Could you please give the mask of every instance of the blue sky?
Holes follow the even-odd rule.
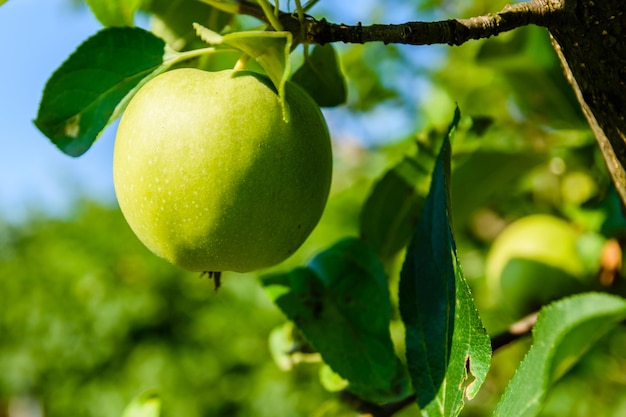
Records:
[[[10,0],[0,7],[0,38],[2,42],[2,57],[0,68],[0,187],[0,218],[13,222],[23,220],[31,213],[64,214],[74,206],[78,197],[85,195],[115,205],[115,198],[112,180],[112,156],[115,126],[110,126],[86,154],[78,158],[69,157],[60,152],[33,124],[45,82],[55,69],[65,60],[78,45],[102,27],[86,8],[72,7],[69,0]],[[329,121],[340,135],[342,131],[360,131],[359,137],[367,144],[375,143],[387,135],[391,127],[399,131],[413,128],[414,113],[382,106],[376,113],[358,116],[350,115],[341,109],[328,112]],[[362,0],[358,7],[343,7],[339,4],[332,4],[333,17],[350,22],[362,21],[366,24],[373,16],[390,21],[400,21],[408,16],[410,12],[381,16],[374,11],[377,3],[371,0]],[[423,80],[412,79],[421,86],[413,86],[406,90],[424,89]],[[425,50],[421,50],[417,56],[423,56]],[[386,123],[379,123],[382,117]]]
[[[2,55],[0,67],[0,180],[0,217],[14,221],[21,220],[28,212],[64,213],[72,206],[77,196],[84,193],[104,201],[114,202],[111,167],[114,128],[107,130],[90,151],[80,158],[72,158],[63,154],[37,130],[32,121],[35,117],[44,85],[49,76],[82,41],[100,29],[100,24],[85,9],[74,9],[67,0],[10,0],[0,8],[0,38],[2,42]]]

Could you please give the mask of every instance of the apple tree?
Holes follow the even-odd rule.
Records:
[[[207,274],[224,285],[239,278],[232,272],[263,268],[259,283],[288,320],[284,332],[275,334],[274,352],[279,359],[314,351],[323,361],[321,382],[363,415],[392,416],[416,404],[425,416],[458,416],[468,402],[489,388],[491,354],[532,331],[533,345],[492,407],[494,416],[538,416],[550,390],[590,349],[626,319],[621,250],[626,224],[620,209],[626,199],[624,103],[626,99],[625,5],[619,0],[534,0],[487,10],[479,1],[458,7],[437,0],[379,6],[433,17],[427,21],[342,24],[332,20],[334,4],[312,0],[305,3],[236,0],[118,1],[90,0],[86,2],[105,27],[86,41],[52,74],[44,89],[35,124],[61,151],[75,158],[87,152],[100,133],[121,116],[116,143],[115,180],[121,208],[133,231],[154,252],[180,266]],[[387,136],[384,145],[356,146],[345,138],[364,134],[360,125],[370,117]],[[125,417],[158,415],[158,399],[148,395],[129,405]],[[396,132],[383,111],[399,107],[412,111],[410,131]],[[426,97],[417,97],[410,80],[429,80]],[[442,65],[425,65],[428,48],[437,48]],[[151,16],[150,29],[133,26],[136,14]],[[330,145],[328,131],[333,141],[335,167],[330,195]],[[348,223],[336,226],[331,217],[349,210]],[[474,18],[442,18],[452,11]],[[339,129],[343,120],[351,120],[353,131]],[[300,246],[317,223],[309,242]]]

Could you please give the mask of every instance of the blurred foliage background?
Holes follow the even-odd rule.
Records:
[[[285,319],[265,295],[255,275],[225,274],[222,288],[216,294],[210,280],[178,270],[149,253],[132,234],[116,207],[104,207],[78,198],[73,211],[60,219],[39,215],[18,223],[0,222],[0,417],[70,416],[101,417],[118,416],[133,396],[152,388],[163,396],[164,416],[343,416],[356,415],[319,384],[321,365],[314,354],[285,355],[283,343],[270,344],[268,338],[282,328]],[[454,143],[452,196],[455,233],[464,270],[489,333],[496,335],[519,317],[491,293],[485,281],[485,264],[493,240],[514,220],[538,212],[561,218],[597,243],[588,250],[590,275],[601,272],[601,247],[610,237],[624,242],[626,222],[600,155],[543,30],[529,27],[494,38],[457,47],[348,46],[337,45],[350,92],[347,106],[326,111],[333,138],[336,162],[331,199],[320,225],[300,251],[277,269],[286,269],[299,265],[340,238],[358,235],[360,209],[377,179],[406,155],[423,152],[421,145],[446,127],[457,102],[464,118]],[[602,340],[555,388],[541,416],[626,415],[626,332],[622,328]],[[411,3],[364,1],[362,6],[321,2],[313,13],[333,21],[393,22],[478,15],[501,8],[503,1],[425,1]],[[489,378],[478,397],[463,411],[466,416],[487,416],[528,347],[527,339],[497,351]],[[385,264],[393,287],[401,262],[401,254]],[[415,415],[411,407],[400,415]],[[624,294],[619,286],[610,290]]]

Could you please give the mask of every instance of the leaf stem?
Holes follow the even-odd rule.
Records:
[[[283,26],[278,18],[278,9],[272,11],[272,7],[267,0],[257,0],[271,26],[277,31],[284,31]]]
[[[301,3],[301,0],[295,0],[298,17],[299,22],[303,22],[305,17],[305,13]]]
[[[214,47],[207,47],[205,48],[196,49],[183,52],[177,53],[166,59],[166,65],[169,67],[178,63],[208,54],[221,52],[232,51],[232,50],[221,49],[217,49]]]
[[[304,6],[304,11],[306,12],[312,8],[319,0],[309,0]]]

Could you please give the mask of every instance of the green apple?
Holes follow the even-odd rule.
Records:
[[[529,313],[555,299],[571,294],[582,291],[589,286],[588,280],[589,274],[578,249],[579,232],[564,220],[550,215],[537,214],[524,217],[510,224],[495,240],[488,254],[486,262],[486,275],[488,287],[495,303],[502,303],[511,311],[521,314]]]
[[[318,223],[327,201],[332,173],[332,155],[328,129],[318,106],[305,92],[292,83],[286,84],[287,122],[283,117],[283,112],[275,89],[267,77],[252,72],[232,70],[209,72],[193,69],[176,69],[157,76],[144,85],[133,98],[124,113],[118,128],[114,153],[114,184],[120,207],[132,230],[150,250],[174,264],[188,270],[214,272],[228,271],[247,272],[278,264],[296,251]]]

